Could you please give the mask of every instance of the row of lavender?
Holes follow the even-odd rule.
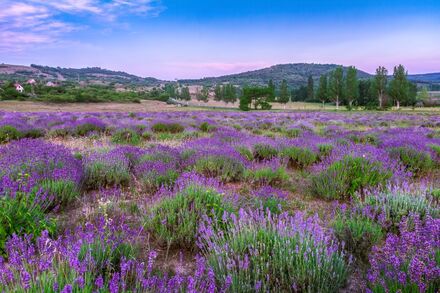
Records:
[[[440,226],[437,190],[431,188],[437,183],[426,175],[438,172],[440,142],[433,124],[420,127],[424,118],[407,117],[402,122],[413,126],[405,128],[374,128],[367,131],[355,131],[333,126],[326,127],[319,131],[315,129],[325,119],[351,119],[351,126],[360,122],[338,114],[308,113],[300,123],[287,118],[290,114],[277,113],[275,118],[251,118],[232,113],[207,113],[189,118],[182,112],[182,119],[174,122],[186,128],[202,129],[198,125],[208,122],[209,135],[201,138],[186,140],[178,147],[153,146],[146,148],[126,146],[91,152],[73,153],[65,148],[38,140],[26,139],[3,146],[0,153],[2,208],[2,252],[0,289],[8,291],[82,292],[167,291],[227,292],[286,291],[334,292],[345,285],[353,263],[352,259],[371,265],[366,278],[367,288],[376,292],[414,291],[435,292],[439,287]],[[84,191],[113,187],[138,186],[146,207],[136,221],[124,222],[125,215],[115,218],[97,216],[95,221],[78,227],[73,233],[57,231],[52,215],[67,206]],[[309,194],[320,198],[350,200],[350,205],[337,207],[330,228],[317,217],[308,217],[300,212],[292,212],[288,209],[291,172],[305,173]],[[139,249],[147,234],[169,249],[175,247],[197,252],[197,266],[191,274],[170,273],[158,270],[153,261],[158,253]],[[425,188],[410,186],[425,178]],[[193,122],[206,115],[216,115],[198,123]],[[101,122],[103,128],[112,124],[108,121]],[[173,124],[162,117],[164,126]]]

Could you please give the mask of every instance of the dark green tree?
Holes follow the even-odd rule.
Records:
[[[198,90],[196,97],[197,100],[199,101],[208,102],[209,98],[209,91],[208,87],[204,86],[203,86],[201,90]]]
[[[388,72],[386,68],[382,66],[379,66],[376,70],[376,74],[373,81],[372,87],[378,100],[379,108],[382,109],[385,107],[385,103],[388,78],[388,76],[387,78]]]
[[[353,103],[356,102],[359,96],[359,90],[357,74],[357,70],[354,66],[350,66],[349,68],[348,66],[345,82],[345,98],[347,109],[352,110],[353,108]]]
[[[314,81],[312,76],[310,75],[309,75],[307,83],[307,101],[308,101],[312,102],[314,99]]]
[[[278,101],[283,104],[285,104],[289,102],[290,100],[290,95],[288,87],[287,82],[284,78],[283,80],[280,87],[280,93]]]
[[[214,100],[217,101],[222,101],[223,99],[223,93],[221,85],[217,84],[214,90]]]
[[[237,99],[236,89],[234,85],[230,84],[226,84],[228,85],[224,85],[222,89],[223,95],[223,101],[227,103],[235,103]]]
[[[318,89],[316,94],[316,98],[321,102],[322,102],[323,106],[328,99],[328,83],[327,74],[326,76],[325,74],[320,76]]]
[[[401,104],[408,104],[409,98],[409,82],[407,78],[407,72],[402,64],[394,67],[393,78],[390,83],[389,88],[389,93],[395,102],[398,110]]]
[[[268,87],[245,87],[242,92],[242,96],[240,97],[240,101],[239,108],[244,111],[249,111],[252,106],[253,106],[255,110],[259,109],[266,110],[271,110],[270,99],[272,89]]]
[[[181,87],[180,95],[180,99],[187,101],[191,100],[191,97],[190,92],[188,87],[183,87],[182,89]]]
[[[370,79],[363,79],[359,81],[359,96],[357,101],[357,105],[365,107],[365,109],[373,109],[377,108],[378,104],[378,100],[373,93],[372,88],[372,80]]]
[[[339,109],[339,105],[344,96],[344,86],[343,71],[343,67],[339,66],[330,74],[329,89],[331,99],[335,102],[337,111]]]
[[[275,99],[275,97],[276,87],[272,79],[270,79],[268,83],[268,87],[270,91],[270,94],[269,99],[272,103]]]

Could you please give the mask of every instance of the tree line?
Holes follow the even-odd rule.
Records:
[[[337,110],[342,104],[350,110],[357,107],[362,107],[368,109],[386,109],[396,105],[397,109],[401,106],[414,106],[417,100],[417,85],[408,80],[408,73],[403,65],[399,65],[394,67],[392,78],[388,76],[388,70],[382,66],[378,67],[374,76],[369,79],[359,79],[357,74],[358,70],[353,66],[348,67],[345,73],[342,67],[338,67],[331,72],[320,76],[317,87],[315,87],[313,77],[308,78],[307,86],[292,90],[291,95],[293,101],[319,102],[324,103],[330,102],[335,103]]]

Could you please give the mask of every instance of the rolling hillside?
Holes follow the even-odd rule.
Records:
[[[115,83],[127,85],[150,86],[161,84],[163,82],[155,78],[149,77],[145,78],[119,71],[113,71],[96,67],[78,69],[68,68],[52,67],[36,65],[26,66],[18,65],[0,64],[0,80],[4,79],[25,80],[31,78],[42,80],[73,81],[80,81],[95,84],[104,84]]]
[[[179,82],[186,84],[201,84],[210,85],[220,83],[232,83],[238,85],[266,85],[272,79],[277,85],[284,79],[286,79],[288,84],[293,87],[301,86],[306,84],[307,80],[310,75],[317,81],[322,74],[327,74],[336,68],[339,65],[333,64],[316,64],[298,63],[296,64],[285,64],[275,65],[267,68],[235,74],[217,77],[212,77],[200,79],[186,80],[180,80]],[[359,71],[358,76],[361,78],[366,78],[371,77],[367,72]],[[345,66],[343,70],[347,70]]]
[[[144,78],[121,71],[113,71],[96,67],[84,68],[78,69],[42,66],[38,65],[25,66],[19,65],[0,64],[0,80],[25,80],[31,78],[43,80],[72,81],[76,82],[81,81],[91,84],[111,84],[109,83],[138,86],[155,86],[168,82],[151,77]],[[179,80],[179,83],[186,85],[206,85],[210,86],[221,83],[230,83],[241,86],[248,85],[266,85],[272,79],[277,85],[284,79],[286,79],[290,87],[298,87],[307,84],[307,80],[310,75],[317,81],[322,74],[326,74],[335,69],[339,65],[333,64],[317,64],[298,63],[294,64],[281,64],[257,70],[217,77],[210,77],[199,79],[185,79]],[[418,83],[431,84],[440,84],[440,73],[429,73],[423,74],[408,75],[410,80]],[[358,78],[369,78],[373,76],[368,73],[363,71],[358,71]]]

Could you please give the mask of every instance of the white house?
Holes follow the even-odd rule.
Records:
[[[51,81],[50,81],[46,83],[46,86],[49,87],[56,87],[57,85],[57,84]]]
[[[24,90],[23,86],[18,83],[14,83],[16,84],[14,85],[17,92],[23,93],[24,91]]]

